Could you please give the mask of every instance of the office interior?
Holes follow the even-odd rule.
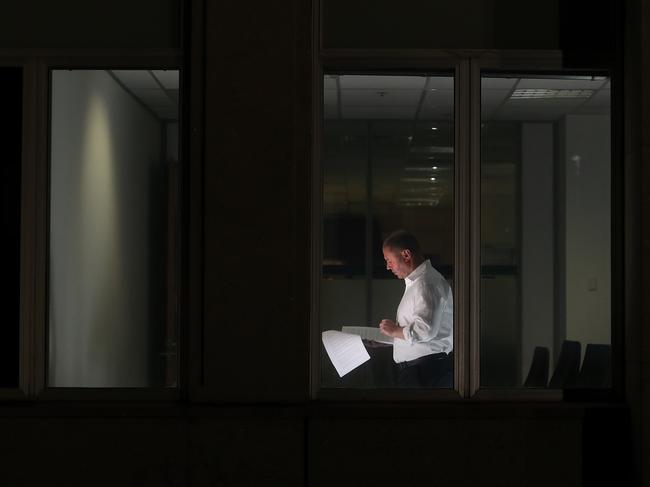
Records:
[[[31,1],[10,7],[0,19],[0,93],[3,109],[2,246],[10,283],[1,299],[5,310],[0,348],[0,411],[3,485],[385,485],[432,482],[442,485],[650,485],[646,351],[649,347],[646,192],[648,60],[650,18],[642,1],[542,2],[531,11],[510,0],[424,2],[353,4],[336,0],[280,3],[216,3],[205,0],[123,1],[91,5],[75,0]],[[320,332],[346,325],[372,325],[393,316],[404,286],[386,270],[381,253],[382,237],[403,226],[419,235],[425,255],[453,286],[455,302],[455,384],[449,391],[398,390],[392,380],[390,349],[375,350],[372,363],[346,378],[337,377],[319,343]]]

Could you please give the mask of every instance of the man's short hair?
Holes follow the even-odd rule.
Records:
[[[421,252],[419,244],[416,237],[411,233],[405,230],[399,230],[392,233],[385,238],[383,243],[383,247],[398,250],[408,250],[413,254],[417,255]]]

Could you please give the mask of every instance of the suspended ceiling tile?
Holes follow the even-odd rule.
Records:
[[[519,81],[519,78],[512,78],[492,77],[494,78],[486,77],[481,78],[481,90],[512,90],[516,82]]]
[[[611,94],[610,90],[600,90],[585,103],[585,106],[591,107],[606,108],[609,110],[611,105]]]
[[[494,108],[498,106],[507,101],[511,90],[504,89],[502,90],[492,89],[490,90],[482,90],[481,95],[481,107],[489,109]]]
[[[326,90],[336,90],[337,88],[337,83],[336,81],[338,77],[337,75],[324,75],[323,83],[325,91]]]
[[[179,90],[179,78],[180,78],[178,70],[153,70],[152,73],[157,79],[160,83],[165,89],[172,89]]]
[[[341,90],[341,102],[343,106],[374,106],[383,107],[411,105],[415,108],[419,102],[422,92],[415,90],[368,91],[364,90]]]
[[[145,70],[113,70],[112,72],[120,81],[123,84],[131,91],[138,89],[160,89],[155,80],[149,72]]]
[[[429,76],[428,81],[427,90],[449,90],[453,92],[454,88],[454,80],[453,76]]]
[[[388,107],[366,106],[342,106],[342,117],[346,119],[413,119],[416,112],[416,106],[394,106]]]
[[[423,90],[426,79],[424,76],[383,76],[361,75],[341,75],[339,79],[341,89],[376,90]]]
[[[453,107],[454,103],[454,94],[453,90],[437,90],[433,91],[427,90],[423,103],[424,106],[444,106]]]

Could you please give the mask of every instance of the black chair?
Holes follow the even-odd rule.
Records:
[[[603,344],[587,344],[583,363],[577,379],[577,387],[588,388],[606,388],[611,387],[611,346]]]
[[[531,364],[527,377],[524,383],[524,387],[535,388],[543,388],[547,387],[549,371],[549,364],[550,358],[549,349],[546,347],[537,346],[534,350],[533,358]]]
[[[581,349],[581,342],[565,340],[562,344],[559,357],[548,387],[552,389],[564,389],[576,386],[580,367]]]

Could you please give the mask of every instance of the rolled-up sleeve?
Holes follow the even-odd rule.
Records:
[[[445,302],[444,298],[437,289],[428,289],[424,286],[419,285],[417,289],[414,289],[411,295],[410,312],[403,317],[404,322],[399,324],[403,327],[404,340],[410,344],[430,341],[437,335],[441,325]]]

